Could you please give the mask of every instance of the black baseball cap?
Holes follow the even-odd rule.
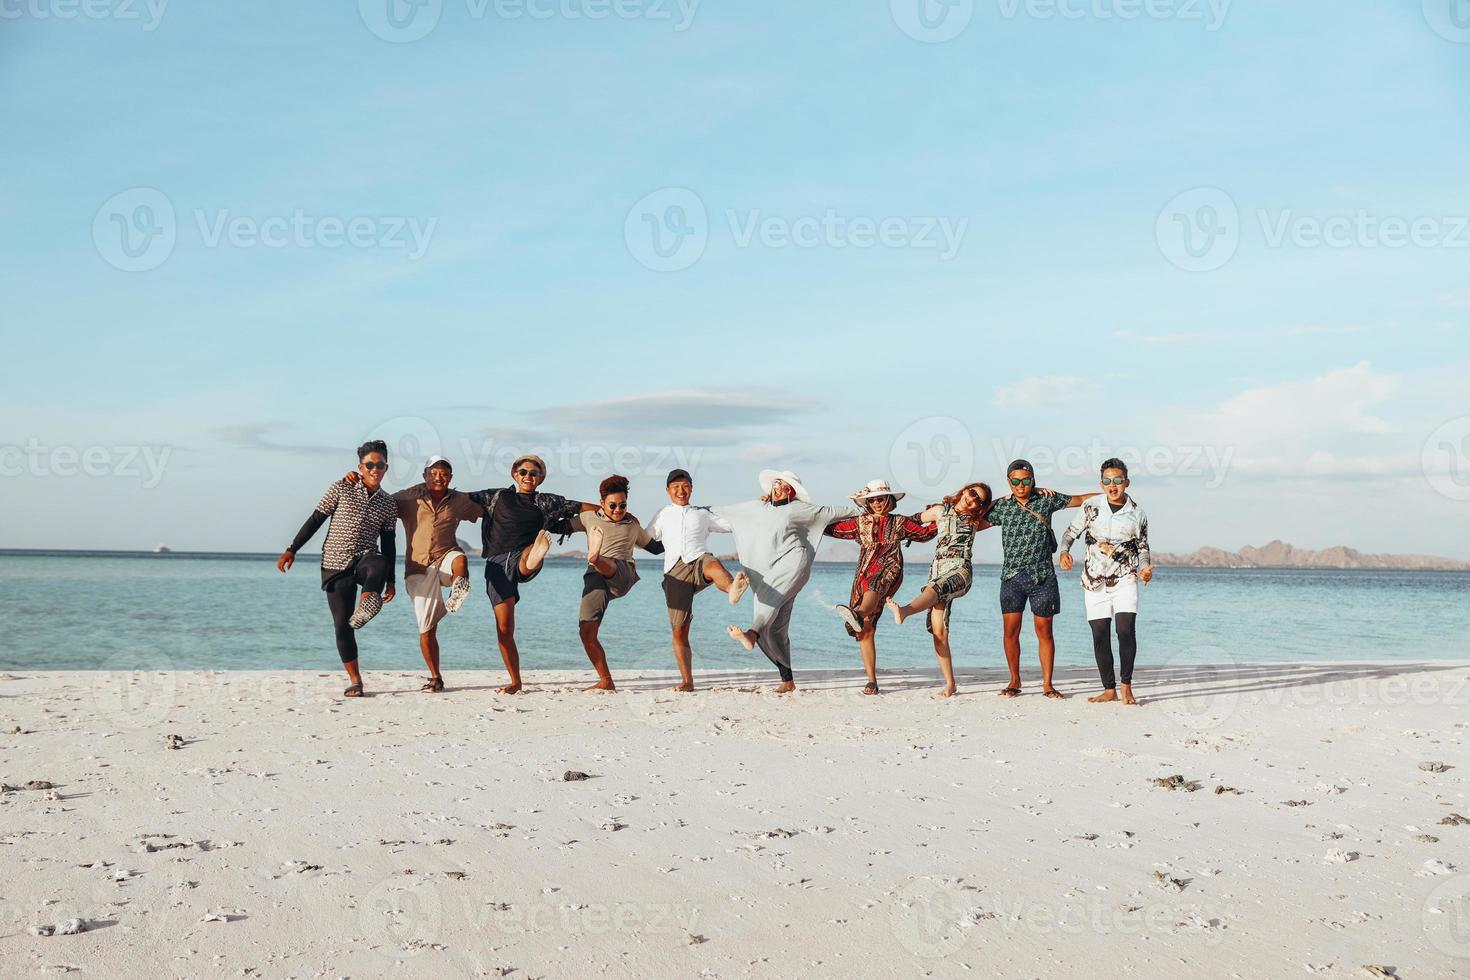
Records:
[[[1006,471],[1007,475],[1012,472],[1018,470],[1023,470],[1031,474],[1034,480],[1035,474],[1034,468],[1031,463],[1024,459],[1015,459],[1009,465]]]
[[[682,468],[675,468],[669,472],[666,481],[666,486],[679,481],[687,481],[692,484],[692,478],[688,471]]]

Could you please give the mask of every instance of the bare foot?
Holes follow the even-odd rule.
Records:
[[[898,603],[891,598],[885,600],[887,606],[893,617],[896,624],[901,625],[907,617]]]
[[[957,686],[948,686],[936,692],[936,696],[943,698],[948,698],[954,696],[957,692]]]
[[[541,566],[552,545],[553,541],[551,534],[544,530],[539,532],[534,542],[526,549],[524,557],[525,565],[528,571],[533,571]]]
[[[610,680],[599,680],[598,682],[584,689],[584,692],[617,692],[614,683]]]
[[[594,526],[587,530],[588,554],[587,559],[589,565],[595,565],[601,557],[600,551],[604,536],[602,528]]]
[[[734,625],[730,625],[727,629],[727,633],[744,647],[748,651],[752,651],[755,646],[754,632],[749,631],[745,631]]]
[[[728,593],[728,599],[731,604],[737,604],[748,588],[750,583],[748,576],[743,570],[735,575]]]
[[[1089,703],[1100,703],[1113,702],[1118,700],[1117,692],[1113,689],[1106,689],[1103,693],[1088,698]]]
[[[793,692],[797,689],[793,681],[788,681],[782,683],[773,689],[772,693],[777,694],[784,694]]]
[[[670,690],[674,692],[685,693],[691,693],[695,691],[695,687],[693,682],[676,684]]]
[[[518,682],[497,688],[496,693],[501,694],[514,695],[522,693],[522,685]]]
[[[1131,690],[1131,685],[1122,685],[1121,689],[1122,701],[1125,705],[1137,706],[1139,703],[1135,698]]]
[[[1054,700],[1061,700],[1065,698],[1065,695],[1053,688],[1049,687],[1043,689],[1043,693],[1046,698]]]
[[[1018,686],[1014,686],[1005,688],[998,692],[998,695],[1003,697],[1014,698],[1020,696],[1022,689]]]

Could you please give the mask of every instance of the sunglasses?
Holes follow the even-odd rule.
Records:
[[[1123,486],[1127,481],[1127,477],[1108,478],[1104,477],[1101,480],[1101,485],[1105,487],[1112,485]]]
[[[1034,485],[1034,480],[1030,478],[1012,478],[1009,483],[1013,486],[1024,486],[1029,487]]]
[[[608,503],[604,506],[610,511],[627,511],[627,503]]]
[[[521,468],[515,471],[515,475],[520,476],[539,476],[540,474],[539,470]]]
[[[389,465],[385,462],[364,462],[362,465],[367,469],[373,471],[386,470]]]

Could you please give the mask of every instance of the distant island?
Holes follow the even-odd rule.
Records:
[[[1278,539],[1262,547],[1245,546],[1235,553],[1214,547],[1204,547],[1188,554],[1153,553],[1155,565],[1171,566],[1234,568],[1286,568],[1455,571],[1470,570],[1470,563],[1437,556],[1417,555],[1366,554],[1343,545],[1319,550],[1299,549]]]

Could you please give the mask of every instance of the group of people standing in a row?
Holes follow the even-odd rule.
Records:
[[[421,653],[430,672],[423,691],[443,691],[437,626],[446,613],[458,611],[471,591],[467,559],[456,539],[460,522],[480,522],[488,593],[509,682],[497,691],[513,695],[523,689],[514,620],[521,585],[538,576],[556,535],[586,532],[588,557],[578,618],[580,637],[599,680],[587,690],[616,690],[598,630],[611,602],[627,594],[639,580],[634,549],[663,556],[663,582],[681,691],[694,691],[689,633],[695,595],[714,584],[734,605],[750,590],[755,608],[749,628],[728,626],[729,635],[749,651],[759,647],[780,672],[779,694],[795,690],[789,629],[796,598],[808,580],[822,536],[856,541],[860,551],[850,599],[835,610],[860,647],[867,678],[864,694],[878,694],[875,633],[885,607],[897,624],[923,613],[944,680],[941,697],[957,692],[949,643],[950,609],[972,587],[974,535],[990,527],[1001,527],[1003,554],[1000,595],[1009,682],[1000,695],[1020,695],[1020,634],[1025,607],[1032,609],[1045,697],[1063,698],[1052,684],[1054,653],[1052,622],[1062,601],[1051,557],[1059,551],[1062,570],[1072,569],[1071,546],[1081,537],[1087,545],[1081,579],[1103,692],[1089,700],[1136,702],[1131,692],[1139,586],[1152,578],[1147,518],[1130,496],[1127,466],[1117,458],[1102,463],[1100,492],[1066,495],[1039,488],[1030,462],[1016,459],[1006,470],[1011,495],[997,500],[986,483],[972,483],[910,517],[896,513],[904,494],[877,480],[851,496],[851,506],[816,506],[794,472],[762,471],[759,500],[717,507],[692,506],[693,481],[687,470],[675,469],[665,481],[669,502],[644,525],[628,512],[629,481],[617,475],[601,481],[598,503],[581,502],[539,490],[548,473],[544,460],[528,453],[514,461],[511,486],[466,493],[450,488],[452,465],[440,456],[428,460],[422,483],[390,495],[381,485],[389,464],[386,443],[372,440],[358,448],[359,467],[331,485],[276,564],[283,573],[292,566],[296,552],[330,519],[320,571],[352,697],[364,696],[354,634],[395,597],[396,526],[401,520],[406,535],[405,584],[419,624]],[[929,578],[907,604],[896,601],[904,577],[903,545],[932,539],[936,545]],[[714,532],[733,533],[741,569],[732,573],[708,548]],[[1059,510],[1081,508],[1058,545],[1050,520]],[[1121,693],[1115,676],[1111,633],[1118,633]]]

